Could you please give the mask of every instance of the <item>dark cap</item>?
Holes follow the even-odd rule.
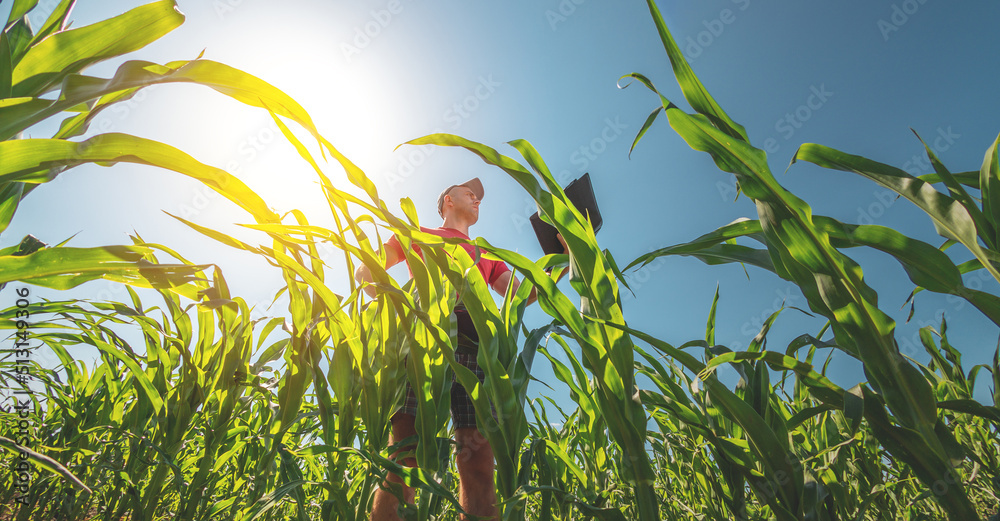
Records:
[[[463,186],[471,189],[478,199],[482,200],[484,196],[484,188],[481,181],[477,177],[463,183],[450,186],[443,191],[442,191],[437,200],[437,208],[439,213],[443,218],[443,210],[444,198],[454,187]]]

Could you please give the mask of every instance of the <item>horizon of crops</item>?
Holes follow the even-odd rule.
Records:
[[[373,493],[387,472],[397,472],[418,489],[417,503],[403,512],[406,519],[457,519],[460,511],[448,424],[448,372],[470,389],[482,430],[497,456],[496,482],[504,519],[971,519],[985,519],[998,508],[997,426],[1000,419],[998,355],[991,366],[962,367],[960,351],[948,342],[946,325],[920,330],[931,363],[923,365],[899,355],[893,327],[845,248],[865,246],[882,250],[900,261],[917,290],[957,294],[1000,325],[1000,298],[962,285],[962,275],[983,270],[1000,280],[995,263],[1000,245],[1000,162],[994,142],[979,172],[950,173],[927,148],[935,173],[920,180],[892,167],[818,145],[802,145],[794,159],[857,173],[899,193],[925,211],[948,242],[968,249],[975,260],[956,266],[941,249],[881,226],[846,224],[818,214],[774,180],[763,152],[749,144],[744,128],[729,118],[686,64],[652,0],[647,3],[692,115],[668,100],[639,72],[626,76],[656,92],[660,103],[637,134],[633,148],[661,114],[693,149],[709,153],[719,168],[736,175],[741,192],[756,203],[760,219],[738,221],[695,239],[621,263],[599,245],[590,222],[571,205],[531,143],[511,141],[521,161],[455,135],[434,134],[406,144],[459,147],[503,171],[522,186],[568,243],[569,253],[535,260],[474,240],[529,281],[497,305],[459,241],[421,233],[413,203],[404,198],[402,218],[390,212],[369,177],[320,135],[304,108],[264,81],[215,62],[124,62],[111,80],[94,81],[79,74],[84,66],[128,52],[160,37],[183,21],[166,0],[87,27],[63,31],[70,3],[36,33],[19,21],[34,4],[17,1],[0,46],[13,67],[0,77],[2,232],[25,194],[70,167],[89,162],[130,161],[161,166],[201,180],[246,210],[262,240],[253,245],[182,218],[194,231],[266,260],[283,274],[290,306],[283,315],[255,322],[245,301],[230,290],[220,269],[191,264],[168,246],[143,243],[99,248],[50,247],[28,240],[0,250],[0,272],[9,292],[28,284],[65,289],[100,277],[159,291],[153,304],[129,287],[130,302],[33,302],[31,327],[62,362],[56,370],[0,359],[0,376],[11,386],[24,365],[45,388],[34,400],[33,453],[17,443],[17,412],[0,413],[4,467],[26,458],[35,468],[26,495],[10,478],[0,490],[0,519],[366,519]],[[316,172],[337,228],[316,227],[297,209],[280,216],[238,179],[163,144],[124,134],[104,134],[75,144],[95,114],[151,84],[174,81],[196,82],[271,113],[277,126]],[[827,327],[772,350],[765,343],[775,312],[745,352],[715,343],[716,296],[706,314],[706,336],[677,346],[629,327],[620,304],[625,271],[661,256],[678,254],[760,267],[796,284]],[[388,422],[408,377],[419,397],[415,469],[403,468],[388,458]],[[481,337],[479,361],[488,377],[483,385],[454,360],[453,308],[460,293]],[[861,360],[869,381],[845,390],[824,377],[825,364],[814,361],[822,348]],[[548,363],[577,408],[565,411],[549,397],[526,399],[534,363]],[[414,279],[400,286],[382,267],[388,234],[424,250],[423,258],[407,253]],[[21,129],[74,108],[53,139],[17,139]],[[532,284],[551,322],[533,328],[522,319]],[[333,184],[315,150],[335,160],[361,196]],[[371,269],[380,293],[369,299],[350,276],[360,263]],[[347,270],[334,273],[319,257],[326,243],[344,252]],[[75,344],[98,348],[102,363],[89,368],[69,354]],[[107,48],[114,32],[142,22],[158,26]],[[977,378],[992,378],[993,404],[973,400]],[[18,334],[21,307],[4,309],[2,327]],[[741,380],[730,389],[715,374],[722,365],[735,368]],[[288,119],[308,131],[317,144],[303,143],[285,126]],[[562,293],[553,278],[568,269],[572,294]],[[347,278],[350,292],[336,295],[327,282]],[[141,331],[141,343],[125,341],[124,330]],[[62,57],[65,47],[93,55]],[[654,388],[639,389],[637,376],[647,377]],[[40,97],[57,90],[56,101]]]

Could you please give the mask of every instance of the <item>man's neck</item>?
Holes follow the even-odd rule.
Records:
[[[443,228],[448,228],[456,230],[462,232],[464,235],[469,236],[469,226],[470,226],[468,222],[454,217],[450,215],[445,217],[444,221],[441,226]]]

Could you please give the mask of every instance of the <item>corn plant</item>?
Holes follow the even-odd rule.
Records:
[[[977,258],[958,267],[939,249],[883,227],[851,225],[820,216],[774,181],[763,154],[713,100],[680,55],[653,1],[648,5],[684,94],[696,113],[686,114],[665,98],[639,131],[638,141],[661,111],[693,148],[710,153],[720,167],[737,175],[743,193],[755,201],[759,219],[738,221],[686,243],[648,253],[628,266],[672,254],[755,265],[796,283],[827,325],[815,335],[803,334],[781,350],[768,350],[768,331],[784,310],[771,314],[747,350],[736,352],[715,342],[717,288],[703,338],[677,344],[646,334],[626,321],[618,291],[628,283],[610,251],[600,249],[590,221],[569,202],[535,149],[522,139],[510,143],[527,165],[461,137],[435,133],[407,144],[457,147],[473,153],[520,184],[567,241],[569,253],[533,260],[475,238],[482,252],[509,263],[526,282],[497,304],[461,241],[423,233],[412,201],[402,199],[402,218],[393,214],[369,177],[318,133],[302,107],[262,81],[204,59],[163,65],[127,61],[109,81],[83,77],[78,70],[125,47],[88,54],[105,33],[145,20],[164,30],[177,20],[171,1],[151,4],[95,27],[61,31],[70,2],[37,34],[22,19],[34,2],[17,2],[0,47],[22,71],[9,83],[19,96],[0,107],[12,133],[1,142],[5,226],[22,196],[66,167],[93,161],[136,161],[163,166],[200,180],[246,209],[261,244],[252,244],[178,217],[198,233],[267,260],[282,276],[289,307],[271,320],[253,320],[246,302],[231,293],[220,271],[198,279],[211,265],[195,265],[172,249],[135,239],[133,245],[95,249],[46,248],[30,238],[0,251],[4,278],[64,288],[98,277],[157,288],[163,307],[147,307],[129,287],[130,303],[39,303],[47,332],[40,337],[61,359],[57,369],[35,368],[45,387],[35,406],[42,414],[37,435],[46,451],[29,455],[42,472],[33,484],[32,504],[9,510],[13,487],[0,488],[0,517],[78,519],[366,520],[373,495],[390,471],[418,490],[416,504],[400,508],[403,518],[452,520],[461,514],[447,424],[450,374],[470,392],[482,431],[496,455],[496,483],[503,519],[858,519],[980,519],[997,508],[997,408],[973,401],[972,391],[984,370],[1000,383],[997,362],[964,370],[960,351],[947,340],[946,324],[920,333],[931,363],[910,361],[895,349],[893,320],[880,311],[858,265],[840,250],[865,245],[888,252],[902,263],[916,288],[960,295],[996,322],[996,296],[963,287],[960,274],[992,267],[994,242],[972,240],[961,209],[987,237],[989,183],[996,173],[995,144],[980,177],[939,171],[919,182],[945,182],[954,204],[885,168],[814,146],[801,148],[796,158],[844,166],[916,193],[926,207],[955,219],[943,223]],[[241,182],[164,145],[132,136],[105,135],[74,143],[97,112],[152,82],[194,81],[271,112],[276,123],[320,181],[335,227],[316,226],[298,209],[279,215]],[[479,334],[484,383],[456,361],[454,305],[461,298]],[[408,379],[418,400],[417,438],[387,447],[390,420]],[[526,390],[539,352],[569,392],[572,410],[545,396],[529,399]],[[863,361],[869,381],[844,390],[825,376],[834,350]],[[76,43],[80,57],[43,67],[25,59],[59,54],[29,45],[44,32]],[[315,154],[287,128],[286,120],[301,125],[346,174],[351,186],[336,186]],[[22,128],[69,108],[76,110],[52,140],[10,139]],[[386,273],[382,245],[391,234],[402,244],[413,278],[401,285]],[[531,286],[552,322],[531,329],[522,318]],[[379,295],[371,300],[351,276],[359,264],[371,271]],[[90,369],[73,354],[81,344],[98,349],[102,360]],[[545,268],[568,269],[572,297],[562,292]],[[954,183],[981,188],[984,207],[976,217],[973,199]],[[716,373],[726,365],[740,376],[732,389]],[[1,436],[5,464],[22,448]],[[407,468],[390,455],[407,450],[419,465]],[[328,255],[344,256],[345,272],[331,271]],[[3,312],[0,328],[14,329],[12,308]],[[178,259],[173,265],[158,264],[155,251]],[[7,412],[0,417],[4,433],[17,419]],[[141,47],[155,32],[126,39]],[[9,378],[10,362],[0,361],[0,379]],[[755,239],[764,249],[735,243],[740,238]],[[820,349],[831,351],[823,363],[815,362]],[[59,88],[57,101],[38,97]],[[657,91],[643,75],[629,76]]]
[[[37,0],[15,0],[0,39],[0,234],[8,227],[22,198],[72,167],[92,163],[108,166],[119,162],[154,165],[198,179],[237,204],[268,220],[274,218],[268,207],[239,180],[220,169],[205,165],[179,150],[164,143],[122,133],[98,134],[78,142],[71,140],[85,134],[96,116],[113,105],[131,99],[139,90],[155,84],[184,82],[203,85],[253,107],[268,107],[314,131],[311,119],[298,103],[268,83],[227,65],[203,59],[170,62],[164,65],[135,59],[121,64],[112,78],[99,78],[83,74],[87,67],[140,49],[178,27],[185,19],[173,0],[160,0],[93,24],[71,29],[67,25],[74,1],[61,0],[43,25],[35,31],[28,22],[28,15],[38,4]],[[5,248],[0,259],[0,284],[16,280],[62,289],[100,278],[144,286],[180,286],[200,268],[182,264],[164,267],[149,266],[142,261],[148,250],[133,245],[98,248],[45,247],[42,241],[33,240],[30,248]],[[34,125],[63,117],[52,138],[24,138],[24,133]]]
[[[964,289],[957,268],[942,254],[932,256],[933,246],[901,239],[899,233],[880,227],[850,226],[813,215],[808,205],[780,186],[768,169],[765,152],[750,145],[745,130],[725,113],[703,86],[681,54],[653,1],[648,6],[682,91],[696,113],[688,115],[661,94],[644,75],[628,74],[658,94],[662,104],[650,115],[636,138],[637,142],[662,110],[673,128],[692,148],[709,153],[719,168],[736,175],[741,191],[755,202],[760,221],[735,223],[683,247],[652,252],[635,261],[644,263],[660,255],[713,248],[731,262],[741,262],[749,251],[723,242],[747,235],[765,244],[772,270],[778,275],[797,284],[806,297],[812,310],[829,319],[839,350],[862,361],[871,390],[865,385],[856,397],[862,400],[864,414],[879,440],[894,457],[907,463],[928,490],[944,483],[942,491],[934,490],[935,498],[952,519],[971,519],[978,516],[966,492],[960,472],[957,478],[955,464],[965,458],[965,452],[938,414],[939,406],[926,377],[900,354],[893,334],[895,322],[877,307],[875,292],[863,282],[861,268],[836,247],[838,241],[875,247],[891,254],[901,261],[914,281],[925,288],[960,294],[993,318],[997,297]],[[928,149],[929,156],[948,188],[968,203],[952,205],[928,185],[893,177],[855,158],[844,158],[818,146],[805,145],[795,158],[872,174],[879,181],[924,204],[941,232],[966,246],[991,273],[996,273],[976,241],[972,219],[961,219],[970,200]],[[806,477],[796,472],[777,512],[779,518],[799,518],[809,503]],[[768,469],[768,479],[773,482],[785,477],[787,469]],[[829,405],[843,409],[845,402],[830,396]],[[983,176],[989,176],[991,162],[989,153]],[[733,414],[745,421],[746,417],[734,409]],[[922,263],[922,255],[929,255],[930,262]],[[721,250],[738,250],[733,256]],[[943,214],[952,207],[954,216]]]
[[[243,484],[233,483],[225,487],[248,487],[248,493],[217,503],[204,500],[229,477],[218,470],[233,467],[238,457],[265,441],[247,435],[249,423],[265,418],[272,396],[261,373],[268,360],[281,353],[288,341],[280,341],[262,351],[262,341],[279,322],[272,320],[263,328],[261,340],[253,344],[254,323],[243,299],[232,298],[218,271],[211,287],[207,281],[191,282],[202,296],[194,311],[182,307],[178,294],[161,289],[165,309],[147,308],[129,287],[132,303],[95,303],[89,308],[74,302],[45,304],[37,311],[56,316],[51,322],[37,324],[49,331],[36,336],[57,355],[62,365],[54,369],[35,367],[45,386],[47,401],[36,406],[42,416],[34,436],[55,449],[50,455],[86,494],[63,490],[58,479],[40,479],[33,484],[32,503],[20,507],[19,520],[43,514],[70,519],[83,519],[86,512],[98,512],[103,519],[117,519],[126,514],[135,519],[158,519],[166,508],[179,519],[197,519],[209,512],[219,513],[238,501],[253,501],[274,485],[260,450],[251,461],[266,471],[242,476]],[[83,344],[98,349],[102,361],[92,372],[71,353]],[[138,327],[144,345],[141,351],[121,335],[123,325]],[[252,351],[259,351],[259,361],[250,365]],[[4,318],[3,328],[13,328],[13,320]],[[14,363],[3,362],[3,371],[12,371]],[[15,309],[3,312],[12,318]]]

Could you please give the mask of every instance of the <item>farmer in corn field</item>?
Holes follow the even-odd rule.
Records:
[[[499,520],[494,481],[494,455],[486,438],[477,428],[473,405],[467,391],[455,381],[451,389],[451,409],[458,449],[457,459],[460,487],[459,497],[462,508],[472,515]],[[461,184],[453,185],[442,191],[437,200],[438,212],[444,220],[441,226],[433,229],[421,227],[422,231],[444,237],[457,237],[469,240],[469,227],[478,221],[480,203],[484,196],[484,188],[478,177]],[[478,336],[472,321],[460,301],[455,308],[458,330],[458,338],[455,355],[456,361],[473,371],[482,383],[486,375],[477,364]],[[485,281],[501,295],[505,293],[513,274],[504,262],[477,257],[474,245],[463,244],[470,256],[479,259],[477,265]],[[417,401],[412,389],[408,383],[404,406],[392,418],[392,430],[390,444],[417,434],[415,428]],[[398,500],[381,486],[376,492],[371,517],[372,521],[398,520]],[[393,236],[385,245],[387,269],[406,259],[401,244]],[[362,265],[356,270],[355,277],[359,282],[373,282],[372,276],[366,266]],[[409,504],[414,501],[414,488],[403,485],[404,496]],[[402,485],[402,479],[391,473],[388,480]],[[403,460],[404,465],[415,466],[417,461],[413,457]],[[375,297],[374,285],[364,287],[369,296]],[[534,287],[528,299],[529,304],[538,299]],[[516,292],[520,282],[514,276],[513,287]],[[559,240],[566,247],[560,235]]]

